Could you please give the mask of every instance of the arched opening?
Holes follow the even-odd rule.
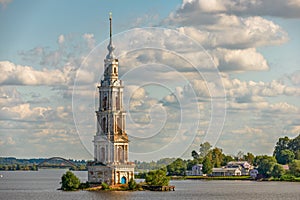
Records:
[[[102,127],[101,127],[104,134],[106,131],[106,119],[104,116],[102,119]]]
[[[118,161],[122,163],[124,162],[124,159],[123,148],[119,146],[118,149]]]
[[[124,175],[121,179],[121,184],[126,184],[126,177]]]
[[[100,155],[100,160],[103,164],[105,161],[105,148],[103,147],[101,147],[100,152],[101,150]]]
[[[119,97],[118,93],[116,93],[116,100],[115,98],[116,102],[116,110],[120,110],[120,106]]]
[[[102,106],[103,110],[107,110],[107,97],[106,95],[103,99],[103,101],[102,104],[103,102]]]
[[[117,119],[117,130],[118,134],[122,134],[123,130],[122,129],[122,120],[121,116],[118,116]]]

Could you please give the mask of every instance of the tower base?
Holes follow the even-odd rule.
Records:
[[[90,162],[92,163],[88,163],[88,182],[91,183],[97,183],[102,184],[100,183],[105,183],[109,185],[122,184],[126,184],[132,177],[134,180],[134,169],[135,165],[132,163],[111,164],[106,165],[102,163],[96,162]]]

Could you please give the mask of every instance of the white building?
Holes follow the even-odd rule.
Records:
[[[249,175],[250,170],[253,169],[253,166],[249,163],[246,161],[230,161],[232,162],[227,162],[229,163],[225,166],[228,168],[239,168],[241,171],[242,175]]]
[[[212,172],[212,176],[241,176],[241,170],[238,168],[213,168]]]
[[[134,164],[128,161],[128,150],[129,146],[128,141],[128,137],[125,131],[125,120],[126,112],[123,106],[123,89],[124,87],[122,81],[118,79],[118,68],[119,62],[113,52],[115,49],[112,42],[112,18],[110,15],[110,41],[108,47],[108,53],[104,61],[105,68],[104,77],[99,86],[98,85],[99,93],[99,107],[96,112],[97,120],[97,131],[94,137],[94,162],[88,163],[88,182],[93,183],[100,183],[104,182],[110,185],[119,184],[119,183],[123,184],[128,183],[129,179],[134,178]]]
[[[203,174],[202,169],[203,165],[201,164],[197,164],[193,166],[192,169],[192,175],[197,176],[202,176]]]

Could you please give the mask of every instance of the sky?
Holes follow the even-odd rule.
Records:
[[[130,139],[130,160],[155,160],[166,157],[191,158],[191,150],[199,150],[199,145],[206,141],[222,149],[224,153],[234,155],[239,152],[271,155],[278,138],[283,136],[294,137],[300,133],[300,56],[300,0],[200,0],[146,1],[134,0],[130,1],[104,0],[71,1],[51,0],[0,0],[0,147],[0,156],[12,156],[20,158],[45,157],[57,156],[76,159],[93,159],[93,137],[96,132],[95,112],[98,108],[98,98],[97,87],[103,74],[103,60],[106,56],[109,36],[109,12],[113,17],[113,42],[116,48],[115,53],[119,60],[119,77],[124,83],[124,106],[127,112],[126,131]]]

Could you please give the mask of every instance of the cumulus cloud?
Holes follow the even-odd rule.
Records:
[[[84,35],[83,33],[83,37],[87,43],[88,47],[91,49],[93,49],[95,46],[95,42],[96,42],[94,38],[94,34],[85,33]]]
[[[179,10],[175,13],[183,15],[187,13],[192,13],[196,11],[207,13],[225,13],[245,16],[250,15],[270,16],[274,16],[288,18],[300,18],[300,4],[299,0],[289,0],[285,1],[279,0],[255,0],[251,1],[243,0],[244,1],[236,0],[213,0],[209,1],[203,0],[195,0],[191,1],[184,1]]]
[[[45,69],[41,70],[37,70],[30,66],[27,66],[17,65],[11,62],[7,61],[1,61],[0,64],[0,69],[2,73],[1,77],[0,78],[0,85],[58,85],[65,84],[66,82],[66,78],[62,71],[58,70],[51,70]]]
[[[52,109],[48,107],[36,107],[32,108],[31,109],[30,104],[20,104],[20,105],[9,107],[2,107],[1,110],[1,119],[5,119],[24,120],[28,121],[41,120],[45,120],[47,113],[48,112]]]
[[[227,96],[230,97],[235,97],[233,98],[249,96],[253,98],[254,96],[254,98],[258,96],[263,97],[277,97],[282,95],[287,96],[299,96],[300,94],[300,89],[296,87],[292,87],[287,85],[283,82],[282,81],[274,80],[270,82],[265,82],[261,81],[257,82],[251,81],[242,81],[238,79],[231,79],[227,77],[223,77],[222,80],[226,89]]]
[[[223,47],[230,48],[245,48],[262,46],[269,45],[276,45],[285,43],[288,39],[288,35],[282,28],[271,21],[258,16],[254,17],[242,18],[232,15],[221,14],[217,16],[212,16],[216,19],[208,25],[195,24],[183,23],[181,27],[177,28],[179,32],[181,32],[191,37],[207,48]]]
[[[245,135],[252,134],[262,134],[263,132],[263,130],[259,128],[249,127],[250,126],[245,126],[244,128],[236,130],[232,130],[232,133]]]
[[[223,49],[219,48],[214,51],[214,55],[218,58],[219,68],[218,66],[219,70],[224,71],[238,71],[236,72],[243,71],[262,71],[270,69],[264,57],[253,48],[247,49],[239,49],[235,50]]]

